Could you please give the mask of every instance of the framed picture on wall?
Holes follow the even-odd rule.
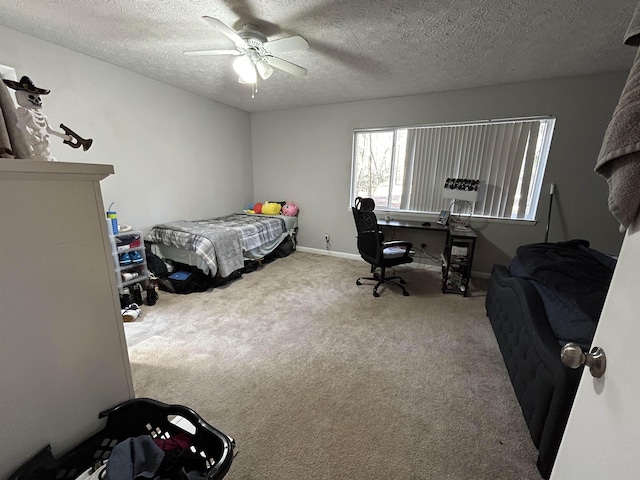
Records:
[[[450,212],[446,210],[444,210],[440,212],[440,214],[437,223],[441,225],[445,225],[445,227],[448,223]]]

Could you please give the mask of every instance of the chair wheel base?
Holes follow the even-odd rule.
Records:
[[[379,287],[386,285],[393,286],[397,287],[401,289],[404,296],[409,296],[409,292],[401,285],[407,283],[400,276],[395,276],[386,278],[377,273],[374,273],[374,277],[361,277],[356,280],[356,285],[360,286],[363,285],[362,280],[372,281],[376,281],[377,283],[374,287],[373,292],[373,296],[377,298],[380,297],[380,293],[377,291]],[[399,280],[397,282],[393,280]]]

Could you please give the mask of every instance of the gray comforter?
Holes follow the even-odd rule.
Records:
[[[182,220],[154,226],[146,237],[147,241],[171,246],[193,252],[200,256],[209,267],[211,275],[225,277],[244,267],[243,251],[253,250],[263,244],[277,239],[285,230],[285,224],[283,220],[278,218],[243,214],[232,214],[223,217],[194,221],[188,221]]]

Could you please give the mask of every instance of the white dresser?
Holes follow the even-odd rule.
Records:
[[[100,181],[114,172],[112,165],[106,165],[0,159],[0,446],[0,478],[4,478],[40,449],[50,443],[56,456],[101,428],[103,423],[97,417],[99,412],[134,397],[134,393],[100,185]]]

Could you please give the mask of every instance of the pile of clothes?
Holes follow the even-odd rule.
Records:
[[[129,438],[115,445],[107,461],[98,463],[81,474],[76,480],[131,480],[135,479],[156,480],[203,480],[207,477],[202,473],[203,458],[191,450],[191,440],[187,434],[178,434],[168,439],[152,438],[148,435],[144,435]]]

